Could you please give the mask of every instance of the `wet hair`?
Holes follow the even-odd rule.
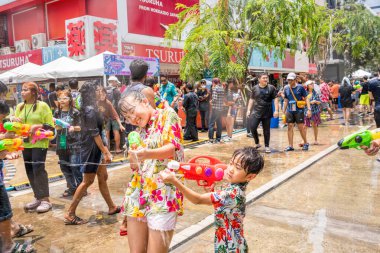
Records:
[[[254,147],[246,147],[239,149],[235,150],[232,156],[232,160],[236,163],[240,164],[241,166],[247,174],[247,175],[252,174],[259,174],[262,170],[264,166],[264,159]]]
[[[10,113],[10,109],[8,105],[7,105],[5,101],[0,101],[0,114],[8,115]]]
[[[68,97],[69,97],[69,106],[70,110],[72,109],[73,105],[73,99],[71,94],[71,90],[69,89],[59,89],[61,90],[57,90],[57,99],[62,95],[64,95]],[[58,104],[58,110],[61,111],[62,109],[59,103]]]
[[[364,76],[363,78],[364,80],[368,80],[368,76]],[[1,92],[1,91],[0,90],[0,92]]]
[[[72,79],[70,80],[69,81],[69,85],[71,89],[78,89],[78,80],[76,79]]]
[[[22,85],[25,86],[31,91],[32,95],[34,98],[35,102],[33,106],[33,112],[36,111],[37,107],[38,92],[39,88],[37,84],[33,82],[27,82]],[[26,103],[26,101],[24,101],[24,102],[20,107],[20,111],[22,111]]]
[[[188,83],[187,82],[186,87],[189,91],[193,91],[194,89],[194,85],[192,83]]]
[[[90,106],[94,108],[94,110],[97,110],[96,93],[96,87],[93,81],[86,81],[79,90],[81,94],[81,114],[84,115],[86,107]]]
[[[155,77],[148,77],[145,82],[145,85],[153,89],[153,88],[156,83],[155,79],[153,78]]]
[[[268,76],[269,77],[268,73],[262,73],[258,74],[258,79],[261,79],[262,76]]]
[[[118,104],[119,109],[122,114],[128,114],[137,107],[135,105],[128,102],[129,99],[132,99],[138,103],[141,103],[146,97],[143,93],[136,91],[132,91],[123,95]]]
[[[68,90],[67,89],[69,90],[69,87],[65,84],[60,84],[56,86],[55,90],[56,92],[64,90]]]
[[[129,68],[131,72],[131,77],[132,81],[141,81],[147,74],[147,72],[149,68],[149,66],[144,60],[140,59],[136,59],[132,61],[129,67]]]
[[[8,92],[8,88],[4,83],[0,81],[0,94],[7,93]]]

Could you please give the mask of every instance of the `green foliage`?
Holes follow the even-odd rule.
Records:
[[[208,6],[204,0],[200,0],[200,4],[189,7],[182,4],[177,4],[177,8],[181,10],[178,22],[170,26],[165,35],[169,44],[174,39],[181,40],[183,32],[190,26],[188,35],[184,42],[185,55],[180,66],[181,78],[185,80],[192,80],[201,78],[204,69],[209,69],[213,71],[214,75],[224,79],[231,77],[242,79],[246,74],[253,48],[259,48],[264,54],[269,49],[274,50],[274,57],[283,58],[286,49],[289,44],[292,52],[300,50],[299,43],[308,41],[313,45],[326,33],[326,26],[320,27],[320,19],[325,14],[315,6],[314,1],[306,0],[221,0],[214,6]],[[312,45],[309,54],[314,55],[317,51],[317,47]]]
[[[335,49],[340,53],[345,54],[349,63],[348,72],[351,72],[361,67],[368,68],[376,68],[372,65],[380,65],[380,17],[374,15],[362,5],[355,2],[357,1],[347,1],[344,8],[335,12],[335,19],[336,21],[335,26],[334,41]]]

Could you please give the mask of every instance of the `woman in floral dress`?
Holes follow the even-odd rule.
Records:
[[[170,158],[180,162],[184,160],[183,145],[182,147],[183,136],[179,117],[172,108],[168,107],[162,110],[158,109],[153,109],[144,95],[138,92],[132,92],[125,95],[121,100],[119,104],[120,110],[128,123],[139,127],[138,131],[144,146],[136,150],[129,151],[129,158],[133,175],[126,192],[123,207],[123,214],[127,216],[128,226],[128,235],[129,245],[131,252],[167,252],[173,235],[178,215],[182,215],[183,211],[183,197],[176,187],[169,185],[165,185],[160,178],[158,173],[166,168]]]

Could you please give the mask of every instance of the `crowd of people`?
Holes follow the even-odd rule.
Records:
[[[247,252],[247,247],[242,228],[245,207],[244,194],[247,184],[263,169],[264,161],[258,151],[261,147],[258,129],[260,125],[263,129],[265,152],[270,153],[271,118],[279,118],[281,111],[287,128],[289,145],[285,149],[286,153],[296,149],[293,141],[295,124],[298,128],[303,142],[298,145],[305,151],[310,150],[306,132],[309,127],[313,127],[314,145],[318,145],[318,127],[321,123],[321,113],[325,110],[333,121],[340,97],[346,127],[349,123],[351,110],[357,105],[361,118],[374,112],[376,124],[380,127],[380,79],[376,78],[370,81],[365,77],[360,84],[345,77],[341,84],[322,80],[314,80],[308,76],[289,73],[286,78],[287,85],[279,87],[269,83],[269,75],[264,73],[250,78],[246,85],[239,84],[235,78],[223,82],[218,78],[213,78],[211,82],[204,80],[194,83],[189,82],[178,88],[164,75],[160,75],[159,86],[154,78],[147,77],[148,64],[142,60],[134,60],[130,65],[131,83],[124,88],[115,76],[109,77],[107,88],[95,81],[86,81],[79,89],[78,80],[72,79],[66,84],[50,85],[51,92],[45,102],[39,99],[39,86],[34,82],[23,83],[21,93],[23,100],[12,113],[7,104],[0,101],[0,121],[7,117],[10,121],[30,125],[30,136],[40,129],[56,131],[55,147],[61,169],[67,183],[67,189],[62,193],[63,197],[72,197],[72,201],[63,218],[66,225],[82,225],[88,221],[77,216],[76,211],[81,200],[87,193],[87,189],[98,179],[99,189],[108,207],[108,215],[114,215],[121,212],[125,215],[119,235],[128,235],[129,245],[132,252],[167,252],[174,232],[178,216],[183,214],[183,197],[188,198],[192,203],[214,205],[218,225],[214,250],[228,249],[233,252]],[[230,184],[220,191],[204,194],[199,194],[184,186],[172,171],[167,170],[169,160],[184,161],[183,140],[199,141],[197,121],[198,111],[201,118],[200,132],[208,132],[209,142],[215,144],[232,142],[236,116],[245,112],[248,136],[252,135],[255,145],[235,150],[228,167],[225,178]],[[24,206],[25,210],[34,210],[40,214],[52,210],[49,191],[48,176],[45,165],[50,140],[42,139],[34,142],[28,137],[24,139],[22,155],[27,176],[35,197]],[[106,166],[112,159],[110,141],[113,134],[115,154],[122,153],[121,138],[134,130],[139,132],[142,145],[137,150],[129,149],[128,154],[132,175],[122,204],[118,205],[113,202],[107,183],[108,176]],[[12,211],[3,181],[3,176],[0,172],[0,232],[2,236],[2,246],[5,252],[13,252],[22,246],[25,252],[32,247],[12,243],[12,234],[21,235],[30,232],[33,228],[12,222]],[[19,154],[0,151],[0,159],[17,159]],[[178,111],[182,107],[186,114],[186,125],[183,132]],[[53,116],[69,124],[66,128],[54,124]],[[15,138],[13,132],[2,132],[0,138]],[[0,82],[0,100],[7,91],[7,87]],[[222,139],[223,120],[228,135]],[[374,147],[366,151],[372,154],[379,150]]]

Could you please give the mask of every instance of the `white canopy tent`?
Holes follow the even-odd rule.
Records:
[[[1,74],[0,76],[0,80],[5,83],[21,83],[29,81],[40,81],[50,79],[54,79],[54,77],[47,73],[44,73],[40,72],[41,66],[38,65],[30,62],[13,69]]]
[[[83,77],[100,76],[104,76],[104,64],[103,55],[106,54],[115,54],[107,51],[87,59],[79,63],[79,64],[76,71],[78,75],[78,77]]]
[[[78,72],[77,72],[79,64],[80,63],[75,60],[71,59],[67,57],[61,57],[57,59],[40,67],[32,76],[38,76],[46,74],[52,76],[54,80],[55,79],[63,78],[78,77]]]
[[[362,77],[367,76],[368,78],[371,77],[371,73],[367,72],[368,71],[360,70],[360,69],[356,71],[352,74],[353,79],[354,78],[364,78]]]

